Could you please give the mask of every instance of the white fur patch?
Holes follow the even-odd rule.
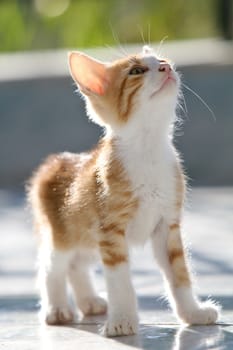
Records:
[[[104,334],[108,336],[113,336],[128,335],[137,333],[138,326],[137,303],[130,276],[129,265],[124,263],[112,268],[105,267],[105,274],[107,282],[108,293],[109,299],[109,315],[104,330]]]

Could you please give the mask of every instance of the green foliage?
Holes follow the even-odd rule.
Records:
[[[175,39],[198,38],[218,35],[216,23],[216,0],[109,0],[70,0],[68,8],[60,15],[55,17],[50,17],[37,11],[35,3],[44,3],[45,0],[0,0],[0,51],[28,50],[71,47],[82,47],[112,45],[118,45],[116,36],[122,44],[142,42],[144,35],[145,41],[159,41],[167,35],[169,40]],[[47,0],[56,3],[63,1],[68,2],[68,0]]]

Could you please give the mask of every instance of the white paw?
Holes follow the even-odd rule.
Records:
[[[209,301],[206,302],[201,304],[200,303],[199,308],[198,308],[182,314],[182,311],[180,314],[180,318],[186,323],[194,325],[204,325],[211,324],[215,323],[218,318],[219,312],[219,307],[213,303]]]
[[[109,337],[114,336],[132,335],[137,333],[138,331],[138,319],[137,315],[123,314],[118,314],[111,316],[110,314],[105,326],[104,331],[104,335]]]
[[[73,321],[74,317],[74,316],[71,310],[67,307],[50,307],[46,314],[46,323],[49,325],[55,325],[71,323]]]
[[[98,315],[105,314],[107,311],[107,303],[103,298],[96,296],[92,297],[89,297],[85,298],[80,301],[78,306],[85,316],[92,315]]]

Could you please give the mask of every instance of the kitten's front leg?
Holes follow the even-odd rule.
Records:
[[[171,223],[170,225],[162,222],[152,236],[152,243],[156,260],[157,260],[163,272],[168,285],[171,297],[171,302],[178,317],[184,322],[190,324],[214,324],[218,317],[218,307],[213,302],[209,301],[201,303],[193,292],[189,269],[188,269],[180,232],[180,227],[178,223]]]
[[[130,272],[128,258],[128,250],[124,234],[120,231],[106,233],[104,237],[100,242],[100,249],[104,266],[107,285],[108,297],[108,318],[105,326],[104,333],[107,336],[115,336],[128,335],[137,333],[138,327],[137,302],[130,276]]]
[[[129,269],[128,263],[125,262],[113,267],[105,266],[105,271],[107,282],[109,305],[109,311],[107,323],[106,322],[104,333],[108,336],[118,336],[125,335],[136,334],[138,330],[138,325],[137,304],[135,295],[130,278]]]

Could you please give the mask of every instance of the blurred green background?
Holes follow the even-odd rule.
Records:
[[[215,37],[221,35],[221,29],[219,25],[219,13],[218,8],[221,1],[212,0],[111,0],[0,0],[0,51],[6,51],[52,49],[70,47],[93,47],[109,45],[116,45],[117,36],[122,44],[142,42],[142,32],[146,41],[154,42],[162,40],[166,34],[169,40],[191,38]]]

